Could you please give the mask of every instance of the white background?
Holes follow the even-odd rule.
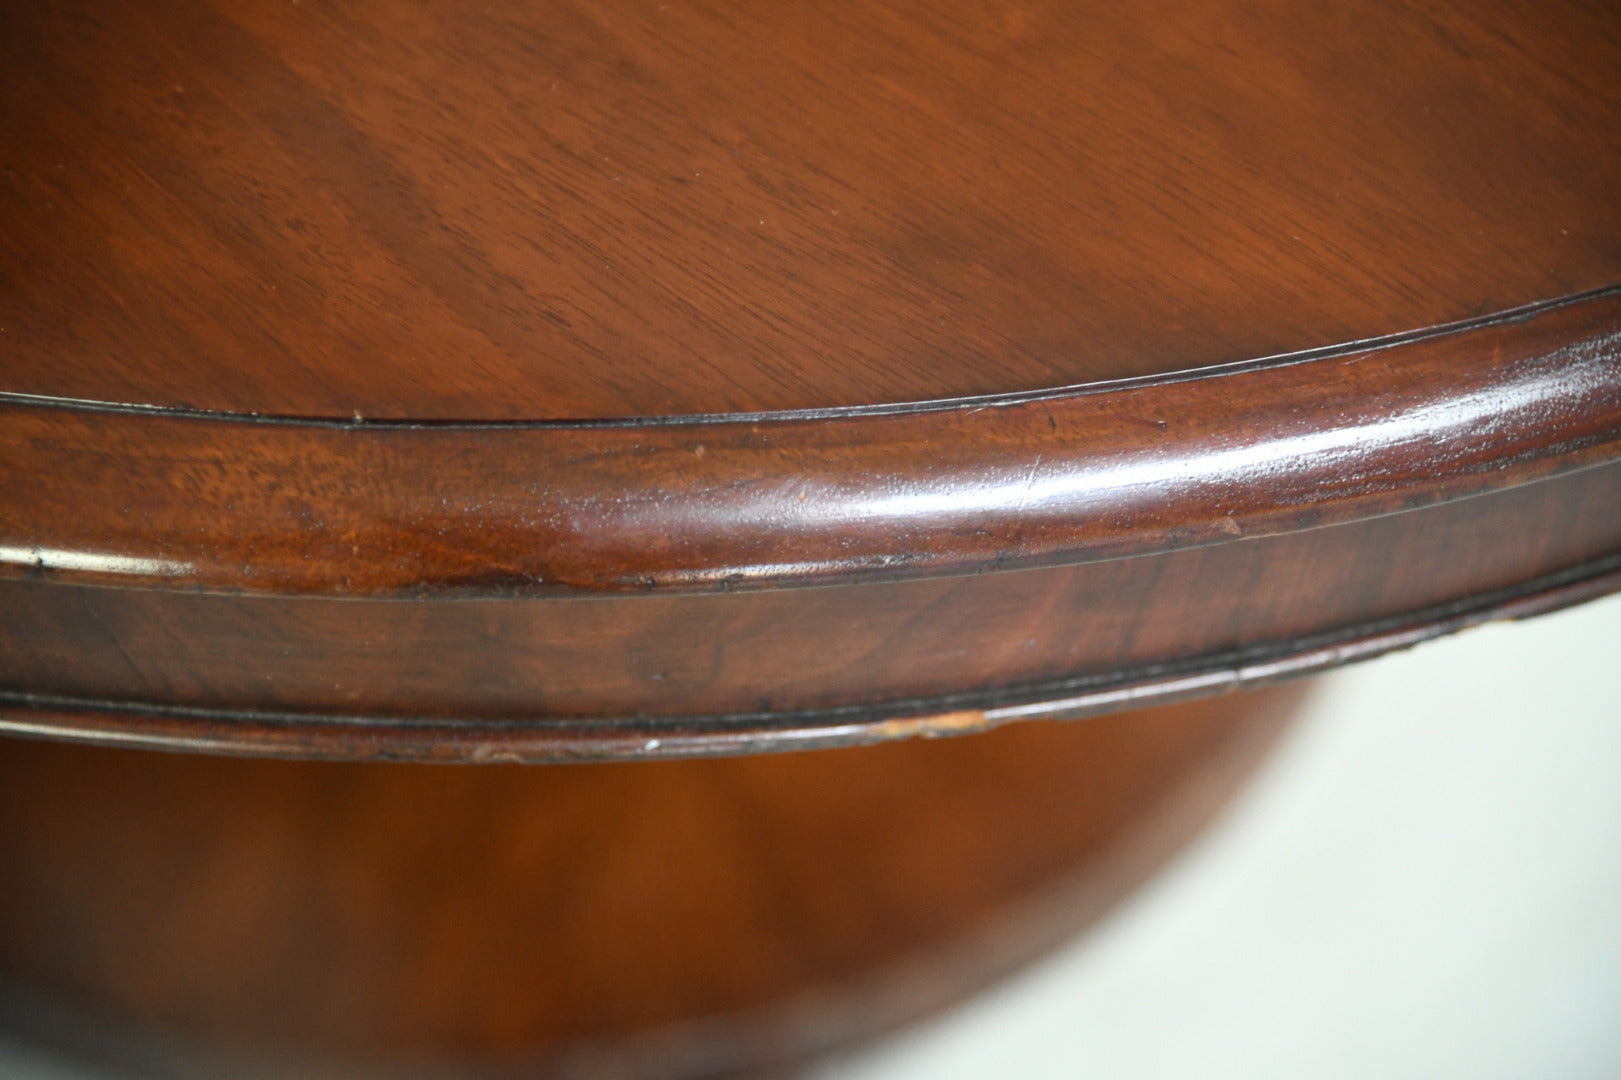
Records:
[[[1621,1078],[1621,601],[1620,597],[1526,622],[1488,626],[1324,678],[1303,719],[1223,818],[1134,898],[1073,945],[961,1008],[814,1074],[815,1080],[948,1080],[952,1078],[1289,1078]]]

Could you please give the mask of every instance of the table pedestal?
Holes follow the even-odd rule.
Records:
[[[486,768],[223,759],[17,741],[0,743],[0,940],[9,1027],[21,1039],[56,1044],[118,1071],[177,1076],[393,1073],[407,1064],[437,1074],[695,1076],[787,1063],[876,1033],[944,1006],[1056,945],[1114,903],[1211,815],[1280,731],[1301,690],[1287,687],[1081,722],[1022,725],[985,735],[800,754],[673,762]]]

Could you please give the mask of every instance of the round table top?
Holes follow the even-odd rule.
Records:
[[[1071,714],[1282,677],[1499,614],[1533,610],[1621,585],[1621,7],[1604,4],[1209,3],[621,2],[476,5],[298,0],[11,4],[0,27],[0,728],[334,754],[439,752],[461,757],[698,751],[972,728],[1027,714]]]
[[[13,6],[0,37],[0,392],[269,416],[458,420],[584,420],[865,406],[1044,390],[1321,348],[1465,319],[1621,283],[1621,10],[1606,4],[1251,3],[1163,0],[1148,3],[592,2],[465,4],[86,0]]]

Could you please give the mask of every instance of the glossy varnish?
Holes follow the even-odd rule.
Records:
[[[578,592],[803,584],[1085,562],[1368,518],[1568,472],[1621,454],[1621,296],[1608,292],[1428,336],[1203,374],[929,409],[579,426],[259,422],[0,402],[0,514],[7,522],[0,571],[100,583],[348,595]]]
[[[883,403],[1048,387],[1244,359],[1431,326],[1616,283],[1621,273],[1621,20],[1613,4],[1487,2],[1424,4],[949,2],[435,4],[83,0],[5,5],[0,29],[0,389],[94,400],[342,418],[594,418]]]
[[[1291,687],[1233,695],[1494,618],[1525,616],[1621,588],[1621,11],[1614,3],[1152,0],[1132,4],[883,0],[436,3],[431,0],[66,0],[0,4],[0,733],[193,753],[0,741],[0,1023],[160,1076],[311,1075],[347,1063],[395,1076],[403,1062],[667,1078],[790,1059],[911,1017],[1037,953],[1124,893],[1231,788],[1294,699]],[[1203,696],[1164,711],[982,732],[1018,719],[1082,717]],[[756,753],[974,732],[976,736],[792,755]],[[727,759],[501,767],[486,764],[748,754]],[[224,761],[221,753],[350,760]],[[431,770],[388,758],[485,763]]]
[[[107,1],[6,10],[4,226],[0,239],[0,725],[16,732],[267,753],[484,759],[721,752],[971,729],[1036,712],[1075,714],[1309,670],[1498,614],[1533,610],[1610,588],[1620,547],[1621,340],[1616,21],[1610,9],[1388,6],[1259,12],[1218,5],[980,11],[864,5],[757,12],[677,5],[651,9],[175,4],[153,9]]]
[[[1075,725],[1026,725],[978,738],[722,760],[527,768],[248,761],[0,740],[0,1038],[55,1036],[73,1055],[114,1062],[139,1076],[550,1077],[687,1077],[792,1058],[934,1009],[1053,945],[1114,902],[1210,815],[1272,739],[1299,694],[1288,688]]]
[[[928,580],[733,593],[424,601],[259,597],[11,581],[0,643],[0,678],[13,687],[2,723],[13,730],[263,753],[482,759],[671,755],[848,742],[977,727],[1026,714],[984,711],[1049,702],[1057,712],[1083,713],[1331,666],[1484,618],[1555,605],[1616,587],[1621,545],[1621,467],[1611,465],[1501,493],[1338,527],[1078,566]]]

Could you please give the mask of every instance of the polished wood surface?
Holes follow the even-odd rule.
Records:
[[[1214,810],[1271,741],[1299,693],[1290,688],[1073,725],[1028,725],[984,736],[809,754],[529,769],[235,761],[11,741],[0,746],[0,1030],[58,1037],[82,1059],[100,1053],[147,1076],[330,1075],[333,1060],[398,1076],[402,1066],[514,1067],[516,1074],[664,1078],[792,1058],[936,1008],[1068,936],[1119,898]],[[3,990],[28,985],[27,1008]]]
[[[584,427],[260,423],[0,403],[0,573],[104,583],[338,595],[621,591],[777,586],[1073,564],[1353,521],[1515,485],[1621,457],[1621,293],[1614,291],[1414,340],[1138,385],[1104,386],[1022,400],[875,414]]]
[[[1621,7],[1607,3],[1153,0],[1124,4],[696,0],[457,4],[414,0],[44,0],[0,5],[0,733],[179,750],[358,761],[239,761],[10,740],[0,747],[0,1020],[33,1039],[158,1075],[309,1075],[336,1065],[676,1077],[787,1061],[915,1016],[1032,955],[1121,895],[1234,784],[1290,698],[1228,696],[1491,619],[1528,615],[1621,588]],[[737,755],[974,732],[973,738],[722,760],[434,770],[367,759],[493,762]],[[1206,696],[1167,711],[986,732],[1015,720],[1086,716]]]
[[[1028,390],[1260,357],[1426,327],[1618,283],[1621,266],[1621,13],[1609,3],[1208,2],[819,3],[290,3],[285,0],[8,3],[0,14],[0,390],[101,401],[324,417],[574,419],[856,405]]]
[[[0,639],[0,731],[252,753],[485,760],[722,753],[889,739],[931,731],[963,731],[1033,715],[1078,715],[1321,669],[1485,619],[1532,611],[1614,589],[1621,581],[1621,465],[1611,464],[1489,495],[1329,528],[1068,567],[808,589],[513,599],[368,600],[118,589],[35,581],[10,581]]]
[[[1307,670],[1478,619],[1608,589],[1621,548],[1621,199],[1621,17],[1609,6],[1360,4],[1324,10],[1185,3],[974,9],[881,5],[444,8],[376,0],[356,6],[83,0],[5,10],[0,279],[0,726],[15,732],[260,753],[518,758],[728,752],[977,728],[1034,712],[1068,715]]]

